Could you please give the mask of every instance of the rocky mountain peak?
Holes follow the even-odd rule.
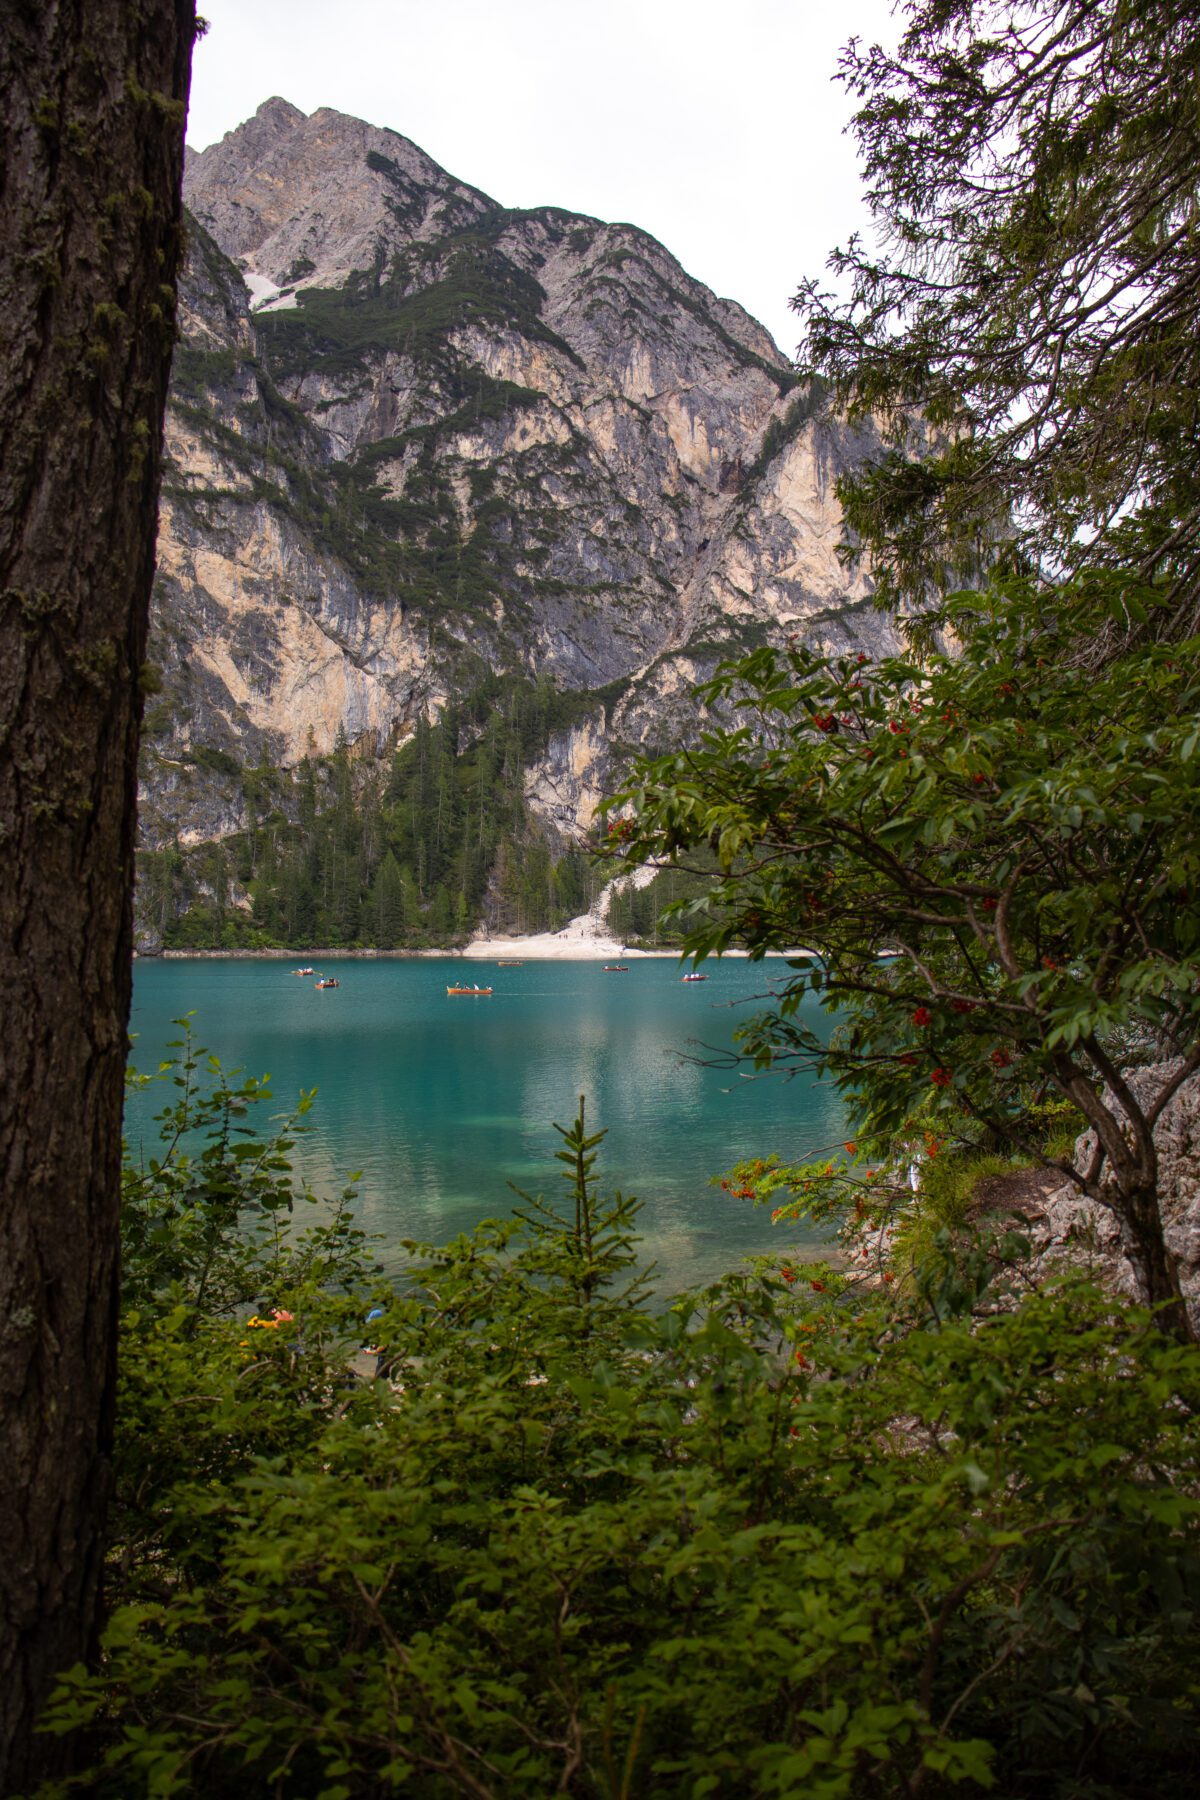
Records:
[[[406,138],[325,107],[308,116],[282,99],[272,99],[253,118],[208,149],[188,157],[184,184],[185,202],[226,253],[243,261],[248,270],[290,294],[304,287],[340,287],[355,270],[369,269],[408,242],[427,239],[495,209],[495,201],[454,179]]]
[[[700,724],[691,691],[723,655],[792,635],[835,649],[879,648],[889,629],[871,607],[869,575],[842,568],[836,477],[873,447],[872,434],[836,419],[741,306],[716,297],[647,232],[555,208],[509,209],[445,171],[407,138],[324,107],[310,115],[273,98],[248,123],[188,161],[184,195],[196,220],[168,423],[155,632],[165,692],[150,712],[142,814],[147,842],[195,847],[244,832],[272,769],[274,804],[286,819],[293,776],[339,749],[367,781],[432,720],[469,716],[474,742],[497,707],[511,724],[537,691],[533,717],[561,722],[525,739],[523,776],[510,739],[503,758],[529,831],[558,844],[579,839],[632,747],[686,739]]]

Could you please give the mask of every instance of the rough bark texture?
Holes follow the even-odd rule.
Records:
[[[1152,1137],[1154,1181],[1151,1191],[1120,1194],[1098,1182],[1093,1198],[1082,1196],[1075,1188],[1052,1182],[1043,1198],[1030,1206],[1035,1280],[1049,1275],[1055,1265],[1066,1261],[1109,1282],[1134,1301],[1162,1305],[1163,1327],[1181,1338],[1200,1340],[1200,1077],[1177,1060],[1130,1071],[1125,1084],[1142,1117],[1154,1110],[1163,1091],[1171,1088],[1170,1098],[1155,1117]],[[1076,1166],[1085,1166],[1095,1153],[1095,1133],[1086,1133],[1075,1146]],[[1101,1100],[1111,1105],[1113,1097],[1106,1089]]]
[[[192,0],[0,0],[0,246],[0,847],[0,1483],[0,1793],[25,1789],[59,1757],[53,1740],[33,1738],[30,1728],[56,1672],[85,1656],[95,1633],[113,1404],[121,1108],[130,986],[131,896],[139,694],[152,574],[162,415],[172,346],[184,120],[195,16]]]
[[[1155,1075],[1144,1072],[1142,1081],[1122,1073],[1095,1038],[1087,1042],[1090,1067],[1102,1071],[1107,1085],[1097,1093],[1093,1078],[1061,1052],[1055,1056],[1056,1079],[1061,1093],[1076,1106],[1091,1128],[1076,1145],[1075,1162],[1083,1194],[1110,1210],[1117,1219],[1131,1265],[1136,1269],[1140,1297],[1157,1309],[1161,1329],[1187,1343],[1195,1340],[1177,1261],[1166,1244],[1154,1121],[1173,1087],[1178,1064],[1168,1065],[1161,1089],[1153,1086]]]

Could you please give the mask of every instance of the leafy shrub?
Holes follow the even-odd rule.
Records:
[[[1019,1167],[1031,1166],[994,1153],[948,1153],[929,1159],[922,1168],[919,1203],[901,1220],[896,1238],[895,1255],[897,1263],[919,1267],[928,1262],[943,1232],[960,1237],[972,1226],[978,1187],[988,1179],[1009,1174]]]
[[[232,1084],[184,1043],[165,1157],[133,1181],[109,1624],[99,1670],[66,1675],[48,1718],[52,1730],[87,1729],[96,1760],[59,1794],[362,1796],[896,1796],[990,1788],[1007,1796],[1181,1796],[1194,1790],[1199,1356],[1083,1284],[1053,1289],[984,1319],[830,1303],[824,1283],[751,1271],[655,1312],[635,1271],[635,1201],[597,1198],[584,1110],[563,1136],[567,1208],[523,1195],[515,1215],[440,1247],[408,1244],[406,1269],[382,1289],[362,1280],[361,1245],[345,1240],[307,1265],[272,1222],[288,1209],[287,1132],[255,1150],[240,1121],[262,1089]],[[375,1380],[349,1375],[370,1303]],[[206,1065],[216,1085],[201,1101],[194,1084]]]
[[[177,1021],[182,1035],[166,1047],[174,1053],[152,1078],[130,1072],[129,1085],[143,1088],[158,1079],[175,1091],[158,1115],[160,1153],[124,1159],[122,1200],[123,1298],[127,1310],[225,1321],[246,1303],[262,1303],[309,1283],[345,1287],[370,1278],[376,1267],[366,1259],[364,1238],[351,1221],[352,1187],[329,1209],[295,1176],[290,1158],[316,1094],[300,1092],[294,1112],[274,1118],[272,1133],[264,1139],[246,1123],[252,1108],[273,1098],[267,1080],[224,1070],[218,1058],[195,1044],[189,1018]],[[296,1231],[297,1216],[305,1210],[322,1215],[322,1222]]]

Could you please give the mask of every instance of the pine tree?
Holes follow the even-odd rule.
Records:
[[[370,915],[376,948],[393,949],[403,942],[406,922],[404,886],[400,868],[393,853],[389,848],[379,865],[373,881],[370,898]]]

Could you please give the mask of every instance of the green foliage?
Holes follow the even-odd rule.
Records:
[[[1015,1169],[1031,1166],[996,1153],[969,1152],[954,1154],[938,1154],[924,1163],[920,1173],[920,1204],[906,1231],[901,1229],[895,1253],[897,1262],[919,1264],[927,1260],[933,1242],[941,1232],[962,1233],[973,1218],[977,1192],[981,1183],[1013,1173]]]
[[[709,884],[707,875],[678,869],[660,870],[644,887],[636,888],[631,883],[618,889],[610,898],[607,917],[611,933],[623,942],[631,942],[644,947],[682,946],[686,930],[675,908],[705,892]]]
[[[807,281],[797,298],[812,363],[862,412],[891,423],[893,453],[841,486],[856,544],[872,550],[882,598],[926,605],[930,589],[974,579],[983,562],[1046,572],[1110,565],[1164,581],[1173,602],[1152,623],[1179,636],[1196,631],[1196,548],[1200,503],[1193,446],[1200,379],[1198,244],[1191,216],[1200,168],[1200,132],[1194,99],[1200,56],[1196,9],[1186,0],[1062,0],[1051,7],[975,0],[912,0],[896,53],[853,41],[843,53],[841,76],[859,106],[854,121],[878,232],[832,256],[847,302]]]
[[[553,533],[559,510],[546,492],[540,509],[529,498],[559,451],[540,447],[473,472],[472,493],[485,476],[490,483],[465,530],[454,495],[451,473],[439,451],[445,437],[473,430],[540,401],[543,396],[511,382],[498,381],[447,351],[432,362],[428,378],[437,391],[436,418],[401,437],[379,441],[348,460],[329,462],[305,414],[281,394],[268,368],[273,338],[263,339],[266,363],[233,349],[210,350],[180,344],[173,365],[172,409],[244,478],[237,488],[196,487],[167,477],[165,489],[174,505],[205,519],[215,505],[248,499],[269,505],[302,528],[318,550],[339,560],[367,592],[396,600],[406,610],[474,616],[492,609],[497,598],[519,607],[516,554],[535,560]],[[366,293],[357,284],[330,295],[309,289],[299,297],[319,315],[326,299],[363,356],[388,346],[379,338],[380,320],[391,318],[392,296]],[[401,493],[386,484],[386,466],[415,452],[416,460],[407,470]],[[501,473],[508,493],[524,490],[521,506],[490,492]],[[224,415],[241,393],[237,427]],[[268,314],[259,323],[296,319],[296,313]],[[439,312],[433,343],[449,325]],[[285,361],[275,363],[282,379],[292,371]]]
[[[205,1062],[185,1046],[161,1169],[138,1177],[127,1261],[135,1304],[125,1317],[108,1624],[98,1670],[67,1673],[46,1719],[50,1730],[86,1732],[91,1765],[54,1794],[343,1796],[704,1795],[908,1796],[989,1789],[1018,1800],[1073,1800],[1084,1794],[1182,1800],[1196,1779],[1197,1429],[1200,1357],[1078,1283],[990,1316],[838,1303],[825,1284],[750,1272],[652,1313],[636,1273],[636,1202],[599,1198],[584,1113],[561,1132],[567,1208],[525,1197],[516,1215],[439,1248],[415,1244],[395,1281],[369,1291],[335,1258],[327,1282],[278,1283],[273,1236],[240,1229],[277,1215],[286,1151],[230,1158],[228,1120],[262,1091],[217,1079],[207,1116],[193,1088]],[[376,1379],[352,1380],[347,1364],[371,1301]],[[207,1122],[214,1162],[178,1160],[178,1127]],[[168,1218],[170,1279],[145,1218]],[[201,1225],[181,1230],[180,1194],[189,1195]]]
[[[524,771],[546,748],[551,735],[612,702],[619,684],[584,694],[515,676],[477,675],[463,700],[447,708],[433,725],[421,719],[411,740],[395,754],[386,777],[356,761],[344,745],[324,759],[305,759],[295,771],[241,767],[226,751],[203,749],[187,753],[191,762],[239,784],[247,828],[217,844],[139,854],[139,915],[172,948],[352,947],[413,948],[458,941],[483,918],[491,930],[527,932],[555,929],[592,904],[599,883],[583,848],[550,846],[531,818],[524,797]],[[251,908],[232,902],[235,881],[251,898]]]
[[[1043,1149],[1029,1110],[1051,1090],[1073,1105],[1097,1135],[1094,1155],[1059,1158],[1063,1173],[1119,1211],[1146,1266],[1147,1290],[1186,1326],[1162,1245],[1152,1127],[1157,1110],[1200,1060],[1200,931],[1191,898],[1199,881],[1200,797],[1194,774],[1200,682],[1195,643],[1115,657],[1097,674],[1071,656],[1085,619],[1154,607],[1159,594],[1114,579],[1046,594],[1016,581],[949,601],[939,619],[962,651],[874,664],[765,650],[721,671],[700,697],[739,708],[747,724],[705,737],[701,749],[643,764],[636,784],[612,804],[632,804],[639,817],[621,846],[628,857],[674,860],[700,846],[720,863],[707,895],[686,905],[687,947],[701,957],[742,941],[752,952],[806,946],[779,1009],[742,1028],[743,1050],[761,1066],[796,1058],[830,1071],[851,1102],[859,1136],[880,1147],[929,1121],[953,1137],[963,1126],[1032,1155]],[[1140,1101],[1120,1074],[1131,1047],[1178,1059]],[[819,990],[844,1023],[826,1043],[798,1020],[798,999]]]
[[[786,1164],[777,1156],[742,1160],[719,1183],[728,1193],[772,1208],[772,1222],[804,1220],[821,1227],[835,1226],[840,1248],[837,1261],[816,1271],[829,1291],[842,1294],[861,1284],[888,1287],[901,1299],[916,1294],[939,1320],[971,1305],[996,1282],[1004,1270],[1027,1254],[1030,1246],[1020,1230],[1026,1221],[1020,1213],[993,1219],[979,1209],[976,1195],[981,1183],[1031,1166],[994,1153],[946,1149],[944,1140],[927,1131],[894,1143],[885,1162],[877,1163],[869,1146],[850,1139],[844,1145],[845,1154],[800,1165]]]
[[[175,348],[171,368],[172,394],[182,400],[194,404],[201,403],[211,389],[229,385],[246,362],[244,353],[234,346],[206,349],[181,341]]]
[[[171,730],[175,721],[175,708],[168,700],[147,708],[143,718],[141,732],[142,740],[153,739],[167,735]]]
[[[421,366],[446,371],[456,365],[449,339],[467,325],[517,330],[529,338],[546,341],[578,360],[562,341],[541,322],[540,309],[545,296],[535,279],[500,251],[497,240],[511,217],[499,211],[472,228],[431,244],[413,244],[385,273],[381,267],[354,275],[342,289],[302,289],[296,308],[262,315],[258,322],[272,374],[281,379],[320,365],[328,375],[356,373],[370,358],[389,351],[405,355]]]
[[[253,1108],[273,1098],[266,1080],[224,1070],[219,1060],[194,1043],[190,1016],[176,1021],[182,1035],[167,1046],[172,1054],[153,1076],[129,1075],[130,1084],[142,1087],[165,1080],[176,1092],[158,1115],[160,1149],[137,1164],[125,1158],[122,1193],[123,1299],[126,1307],[158,1311],[179,1309],[224,1318],[240,1305],[289,1292],[305,1285],[366,1279],[362,1234],[351,1224],[353,1189],[347,1188],[322,1224],[296,1229],[297,1210],[326,1210],[307,1186],[297,1186],[290,1158],[315,1095],[301,1092],[294,1113],[275,1120],[266,1140],[246,1122]]]
[[[372,459],[324,464],[319,455],[301,455],[304,417],[277,394],[262,370],[256,372],[257,389],[269,410],[285,414],[279,441],[260,441],[225,424],[208,404],[193,404],[181,393],[173,398],[173,409],[246,479],[246,487],[194,489],[167,482],[166,491],[176,505],[206,517],[214,506],[246,499],[271,506],[304,530],[317,550],[338,559],[370,594],[388,596],[417,611],[456,604],[468,611],[484,604],[496,592],[486,551],[489,535],[472,549],[462,538],[444,474],[428,460],[412,475],[401,497],[380,486]]]
[[[769,421],[758,452],[743,477],[743,487],[748,490],[763,477],[782,449],[796,438],[808,423],[819,416],[828,399],[828,385],[815,376],[809,380],[803,393],[791,402],[783,416],[773,415]]]
[[[241,766],[237,758],[230,752],[214,745],[199,745],[182,753],[182,760],[210,770],[228,778],[236,778],[240,776]]]

